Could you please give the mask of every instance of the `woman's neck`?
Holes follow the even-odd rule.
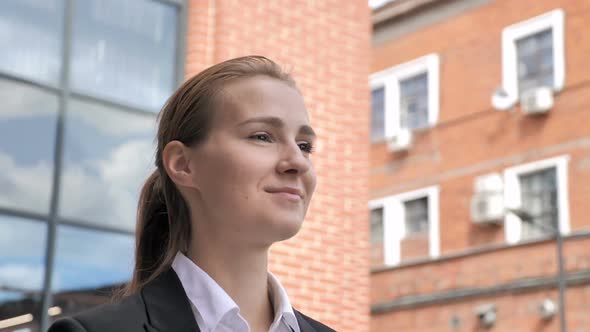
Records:
[[[210,241],[201,238],[196,239],[187,254],[188,257],[218,283],[240,308],[240,313],[248,323],[252,332],[259,331],[267,331],[273,320],[273,307],[268,295],[268,248],[247,248],[239,247],[229,241]]]

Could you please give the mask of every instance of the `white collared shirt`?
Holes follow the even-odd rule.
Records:
[[[189,299],[197,324],[202,332],[250,332],[250,328],[246,320],[240,315],[238,306],[216,281],[198,266],[183,254],[178,252],[172,265]],[[275,276],[269,272],[268,279],[270,297],[274,310],[274,319],[268,332],[301,332],[295,314],[284,289]]]

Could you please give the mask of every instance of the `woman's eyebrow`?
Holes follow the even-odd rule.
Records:
[[[285,127],[284,121],[280,118],[272,116],[261,116],[259,117],[253,117],[242,122],[237,126],[243,126],[252,123],[264,123],[276,128],[281,129]],[[302,125],[299,129],[299,133],[309,136],[316,137],[315,131],[311,127],[307,125]]]
[[[284,127],[284,123],[280,118],[271,116],[259,116],[261,117],[256,117],[250,118],[237,125],[239,126],[243,126],[247,124],[254,123],[264,123],[280,129]]]
[[[316,135],[314,130],[311,127],[307,125],[304,125],[300,127],[299,132],[305,135],[315,138],[318,135]]]

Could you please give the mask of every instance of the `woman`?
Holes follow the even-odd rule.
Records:
[[[300,228],[316,184],[316,177],[310,158],[315,138],[302,97],[291,77],[270,60],[260,56],[249,56],[234,59],[212,66],[185,82],[170,98],[160,114],[156,158],[157,169],[147,180],[142,190],[139,203],[134,274],[122,300],[54,323],[49,332],[76,331],[211,331],[320,332],[334,330],[292,309],[284,290],[276,278],[267,271],[269,247],[274,243],[294,236]]]

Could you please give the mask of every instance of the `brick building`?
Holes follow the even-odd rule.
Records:
[[[135,207],[140,186],[152,167],[154,121],[160,106],[182,80],[215,63],[241,55],[262,54],[272,58],[292,72],[304,96],[319,140],[315,158],[318,186],[302,231],[294,238],[272,248],[270,269],[280,277],[296,308],[340,331],[369,331],[368,220],[368,145],[358,137],[368,137],[369,97],[366,84],[370,65],[370,11],[365,0],[346,1],[162,0],[4,0],[0,2],[0,178],[0,331],[42,331],[51,320],[109,300],[109,288],[129,280],[132,257]]]
[[[588,331],[590,327],[590,219],[590,67],[586,63],[590,48],[590,2],[582,0],[563,1],[551,0],[395,0],[373,10],[373,49],[370,82],[372,93],[372,120],[370,158],[371,260],[371,331],[560,331],[559,262],[555,229],[559,227],[563,240],[564,293],[568,331]]]

